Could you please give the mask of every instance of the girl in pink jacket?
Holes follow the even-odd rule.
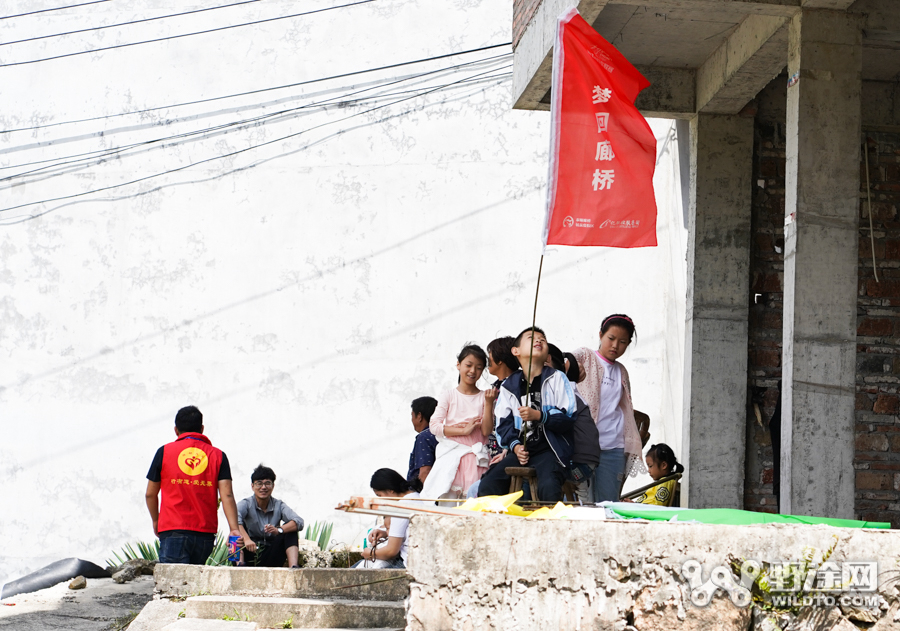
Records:
[[[635,334],[634,322],[625,314],[613,314],[604,319],[601,324],[599,350],[580,348],[573,352],[585,376],[578,384],[578,391],[587,403],[599,431],[601,453],[600,462],[594,471],[593,486],[594,501],[618,501],[621,488],[626,475],[634,475],[645,471],[642,456],[642,445],[634,414],[628,372],[617,360],[625,353]]]

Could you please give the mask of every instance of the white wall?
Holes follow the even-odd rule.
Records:
[[[405,473],[412,437],[409,400],[455,385],[454,355],[464,342],[515,333],[530,323],[546,177],[549,114],[510,110],[509,78],[442,91],[342,121],[338,120],[388,101],[296,112],[259,126],[141,151],[130,157],[0,183],[0,208],[112,186],[330,123],[281,142],[106,192],[0,212],[0,536],[0,583],[70,555],[101,562],[126,542],[153,538],[143,499],[146,471],[157,447],[171,439],[174,414],[182,405],[197,404],[205,414],[208,435],[231,459],[239,497],[249,494],[249,473],[261,460],[278,472],[277,494],[309,520],[335,520],[335,539],[355,542],[368,521],[332,511],[339,500],[366,492],[371,471],[386,465]],[[509,41],[512,3],[471,0],[451,2],[381,0],[375,3],[244,28],[29,65],[0,67],[0,130],[115,114],[290,83]],[[537,321],[561,348],[596,344],[599,321],[610,312],[629,312],[637,323],[638,341],[625,356],[638,406],[654,417],[654,439],[679,444],[684,295],[684,235],[676,143],[663,141],[674,127],[669,121],[653,121],[661,152],[657,175],[660,247],[635,250],[561,249],[546,258]],[[508,52],[508,48],[284,90],[124,117],[0,134],[0,178],[46,165],[13,166],[134,143],[249,118],[370,87],[386,92],[410,87],[378,87],[385,81]],[[277,16],[339,3],[271,1],[232,9],[0,48],[2,64]],[[114,3],[0,21],[0,40],[7,41],[207,6],[169,2]],[[465,72],[429,78],[433,87],[485,71],[508,72],[509,56]],[[43,2],[5,4],[6,14],[44,8]]]

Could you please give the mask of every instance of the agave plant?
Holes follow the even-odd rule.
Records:
[[[137,542],[133,545],[127,542],[119,552],[113,551],[114,558],[106,559],[107,566],[112,567],[120,566],[130,559],[158,560],[160,543],[158,539],[151,543]],[[223,565],[228,556],[228,537],[220,533],[217,533],[212,551],[206,562],[206,565]]]
[[[316,542],[320,550],[327,551],[331,537],[333,526],[333,522],[314,522],[312,526],[307,527],[304,539]]]
[[[159,540],[157,539],[154,543],[150,544],[143,542],[136,542],[134,547],[128,542],[121,550],[121,555],[114,551],[115,561],[111,558],[106,560],[107,567],[117,567],[129,560],[137,559],[154,560],[158,560],[159,554]]]
[[[205,564],[215,566],[224,565],[228,558],[228,537],[220,533],[217,532],[213,548]]]

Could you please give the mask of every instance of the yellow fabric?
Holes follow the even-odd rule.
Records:
[[[478,512],[490,512],[537,519],[558,519],[563,511],[571,507],[559,502],[553,508],[543,507],[534,511],[526,511],[515,503],[523,494],[522,490],[518,492],[502,496],[488,496],[468,499],[458,508]]]
[[[637,503],[666,506],[670,505],[671,498],[675,491],[677,480],[670,480],[650,488],[641,495],[633,499],[633,502]]]
[[[558,502],[552,509],[548,507],[542,507],[526,515],[527,518],[538,519],[559,519],[560,514],[571,507],[566,505],[561,502]]]
[[[459,508],[463,510],[467,510],[479,512],[509,513],[510,507],[515,506],[515,503],[523,494],[522,490],[515,493],[501,496],[489,496],[467,499]]]

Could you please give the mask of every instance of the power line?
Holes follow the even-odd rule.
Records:
[[[0,16],[0,20],[21,17],[48,12],[97,4],[110,1],[111,0],[94,0],[94,1],[71,5],[60,7],[56,7],[39,10],[18,14],[6,16]]]
[[[50,169],[54,169],[76,163],[95,160],[103,162],[110,158],[135,148],[187,138],[228,129],[255,126],[267,120],[304,110],[331,105],[343,106],[364,101],[383,99],[412,92],[419,92],[430,89],[425,87],[416,89],[377,95],[363,99],[341,100],[380,87],[384,87],[437,73],[461,68],[479,62],[471,62],[440,70],[424,73],[392,82],[296,107],[265,114],[255,117],[173,135],[135,143],[111,149],[104,149],[45,160],[3,167],[0,170],[16,168],[50,162],[54,164],[0,178],[0,182],[8,181]],[[510,66],[492,69],[488,72],[506,69]],[[467,77],[458,83],[464,83],[473,79]]]
[[[318,107],[328,107],[330,103],[326,101],[306,105],[253,118],[160,138],[135,143],[113,149],[92,151],[56,159],[62,161],[32,170],[0,178],[0,182],[8,181],[49,170],[61,168],[70,165],[89,166],[89,160],[101,164],[133,149],[161,143],[190,139],[197,136],[203,136],[202,140],[208,139],[232,129],[236,130],[263,125],[271,120],[306,109],[312,109]],[[376,95],[368,98],[333,102],[332,106],[343,107],[362,104],[369,101],[376,101],[412,93],[415,97],[431,89],[423,87],[416,89],[410,89]],[[454,85],[460,86],[471,83],[478,83],[493,79],[508,78],[510,72],[478,78],[466,78],[452,84],[443,84],[437,87],[445,88]],[[64,173],[50,173],[38,182]],[[487,72],[506,70],[512,66],[505,66]],[[53,161],[53,159],[29,163],[36,164]],[[71,172],[80,167],[73,166],[64,172]],[[178,141],[164,146],[178,146]],[[27,184],[33,182],[24,182],[17,185]],[[16,166],[29,166],[25,164]]]
[[[278,86],[253,90],[244,92],[175,104],[160,106],[134,111],[75,120],[28,127],[0,130],[0,134],[27,131],[57,126],[102,120],[119,117],[141,114],[155,111],[205,103],[220,100],[244,96],[305,85],[400,67],[498,48],[511,45],[511,41],[500,44],[493,45],[404,62],[363,70],[351,72]],[[498,57],[511,54],[507,53]]]
[[[228,175],[249,169],[267,162],[307,150],[331,139],[353,130],[380,123],[409,114],[411,110],[387,116],[383,118],[349,128],[340,129],[321,139],[310,141],[305,145],[278,156],[267,157],[243,166],[235,168],[201,180],[174,182],[118,198],[101,198],[95,201],[100,202],[131,198],[160,190],[169,186],[181,186],[202,181],[207,182]],[[0,209],[0,213],[24,206],[76,198],[146,180],[183,170],[189,167],[224,158],[311,131],[326,124],[322,124],[287,136],[231,153],[202,160],[195,163],[121,184],[54,199],[33,202],[10,208]],[[7,226],[25,222],[37,218],[66,206],[79,203],[79,201],[70,201],[68,203],[17,219],[4,221],[0,216],[0,226]],[[401,99],[381,107],[387,107],[409,99]],[[504,79],[511,76],[511,72],[494,78]],[[452,87],[452,84],[437,87],[434,91]],[[364,112],[352,116],[365,114],[380,108],[372,108]]]
[[[154,187],[117,197],[105,197],[93,200],[98,203],[115,202],[137,198],[169,188],[188,186],[195,184],[211,182],[229,175],[233,175],[259,166],[263,164],[305,151],[344,134],[362,128],[404,116],[409,112],[396,113],[369,123],[362,123],[352,127],[341,129],[297,148],[278,155],[261,158],[253,162],[226,170],[214,175],[176,182],[162,183]],[[7,220],[0,218],[0,227],[5,227],[27,222],[67,207],[91,201],[84,199],[75,200],[29,215]],[[503,78],[512,74],[508,72]]]
[[[357,117],[447,88],[457,84],[494,71],[492,69],[452,83],[433,88],[423,93],[399,99],[390,103],[371,108],[334,121],[330,121],[290,134],[231,152],[190,163],[176,168],[153,174],[122,183],[82,192],[33,202],[29,202],[5,208],[0,208],[0,213],[7,212],[28,206],[60,201],[71,199],[135,184],[151,179],[175,173],[192,167],[238,155],[246,152],[290,139],[320,128]]]
[[[467,79],[453,86],[439,86],[443,89],[448,89],[472,86],[482,83],[491,82],[497,83],[510,77],[512,73],[510,72],[473,79]],[[94,165],[86,164],[72,166],[61,172],[55,173],[20,184],[33,184],[48,179],[76,172]],[[317,145],[331,137],[335,137],[356,128],[338,130],[333,135],[311,143],[301,148],[283,155],[290,155]],[[167,149],[171,147],[178,147],[191,139],[186,139],[168,144],[163,144],[156,147],[146,147],[145,152],[156,148]],[[217,136],[230,133],[230,130],[218,130],[197,140],[201,141],[209,140]],[[275,158],[261,160],[256,163],[224,173],[223,175],[252,167]],[[120,160],[133,157],[137,154],[129,153],[109,159]],[[386,96],[394,96],[416,92],[410,90],[396,92]],[[381,122],[403,115],[399,114],[389,116],[376,122]],[[97,165],[105,163],[108,159],[99,159]],[[246,129],[257,125],[245,125]],[[257,123],[258,126],[266,123]]]
[[[495,62],[509,55],[503,54],[449,66],[400,78],[357,90],[305,105],[275,112],[226,124],[213,126],[207,129],[212,130],[233,125],[238,125],[281,114],[287,112],[314,107],[374,90],[409,81],[419,80],[432,75],[438,75],[489,62]],[[107,155],[123,149],[123,147],[98,150],[54,158],[34,161],[12,165],[0,166],[0,171],[73,158],[81,157],[99,153]],[[187,132],[163,138],[163,140],[179,137],[194,132]],[[27,173],[22,173],[0,179],[1,182]],[[106,136],[109,132],[95,132],[94,135]],[[48,141],[42,144],[49,146],[55,141]],[[125,147],[127,148],[146,143],[142,142]],[[15,151],[17,147],[13,147],[3,152]],[[256,104],[248,107],[260,106]]]
[[[231,4],[199,9],[173,14],[148,18],[115,24],[94,27],[65,32],[6,42],[0,42],[0,46],[4,46],[70,35],[107,29],[171,18],[238,6],[258,2],[261,0],[244,0]]]
[[[350,7],[373,2],[378,0],[359,0],[355,2],[294,14],[221,27],[183,34],[105,47],[25,61],[0,64],[0,68],[32,64],[47,61],[127,47],[176,39],[197,35],[206,34],[247,26],[256,25],[270,22],[304,16],[337,9]]]

